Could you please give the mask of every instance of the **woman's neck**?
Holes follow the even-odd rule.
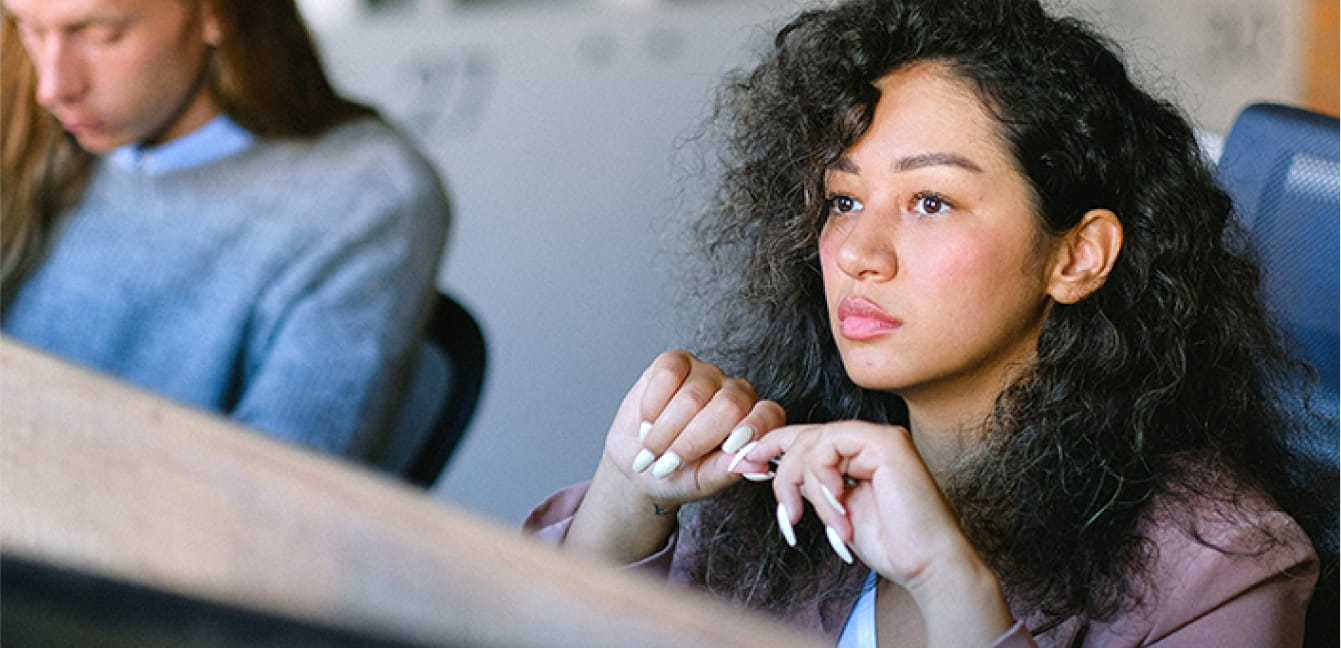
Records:
[[[971,381],[960,381],[927,389],[898,392],[908,408],[909,429],[922,457],[938,484],[944,485],[944,480],[955,468],[963,454],[977,444],[982,437],[1001,393],[1014,381],[1019,379],[1023,364],[1006,364],[1001,366],[995,376]]]
[[[909,428],[914,442],[930,472],[941,487],[963,453],[977,441],[982,432],[985,412],[959,417],[930,415],[926,412],[918,412],[910,403],[909,410]]]
[[[998,397],[1008,380],[1004,376],[1001,383],[980,389],[959,389],[934,395],[922,393],[902,396],[908,408],[909,428],[920,454],[937,483],[943,486],[945,478],[954,470],[963,454],[979,442],[994,408]]]

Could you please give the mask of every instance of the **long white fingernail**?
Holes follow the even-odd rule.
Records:
[[[831,526],[826,526],[826,535],[831,546],[835,552],[846,564],[853,564],[853,557],[846,545],[841,539],[836,529]]]
[[[727,468],[727,472],[732,472],[739,463],[758,445],[758,441],[754,441],[741,448],[735,455]]]
[[[633,462],[632,467],[635,473],[642,473],[652,464],[656,457],[653,452],[644,447],[636,456]]]
[[[673,450],[668,450],[662,457],[657,460],[652,470],[653,476],[660,478],[664,478],[681,465],[681,458]]]
[[[832,507],[842,515],[846,515],[847,511],[841,502],[837,499],[833,493],[827,486],[828,485],[821,484],[821,491],[823,496]]]
[[[779,502],[777,509],[777,520],[782,534],[787,543],[791,547],[795,547],[797,542],[796,536],[791,524],[789,513],[784,503]]]
[[[773,479],[777,474],[773,472],[769,472],[767,473],[743,473],[742,477],[749,481],[758,482],[767,481]]]
[[[650,432],[653,426],[652,422],[648,421],[642,421],[639,428],[639,437],[640,441],[644,441]]]
[[[741,426],[732,431],[721,447],[725,453],[736,453],[749,442],[753,439],[754,431],[750,426]]]

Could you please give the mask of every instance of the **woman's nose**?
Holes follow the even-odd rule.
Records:
[[[898,260],[895,248],[895,226],[874,214],[867,212],[847,223],[837,249],[837,264],[842,271],[855,279],[873,281],[886,281],[894,277],[898,270]]]
[[[39,104],[49,109],[77,99],[86,91],[88,78],[81,58],[68,41],[64,38],[56,36],[41,40],[29,53],[38,76],[36,99]]]

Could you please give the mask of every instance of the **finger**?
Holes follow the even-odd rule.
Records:
[[[771,429],[756,436],[756,442],[748,444],[737,453],[742,461],[735,469],[736,472],[741,472],[740,465],[752,466],[757,468],[774,463],[777,458],[787,453],[789,449],[795,445],[799,436],[806,431],[814,427],[809,425],[794,425]],[[778,416],[781,423],[786,416],[779,405],[775,411],[767,404],[764,411],[767,417]],[[761,401],[761,403],[771,403],[771,401]],[[772,420],[766,418],[758,420]]]
[[[687,352],[679,350],[670,350],[659,355],[645,371],[642,378],[645,384],[639,406],[641,421],[646,424],[640,433],[645,438],[651,422],[656,421],[666,407],[689,378],[694,369],[695,358]]]
[[[794,444],[787,457],[789,466],[795,466],[802,474],[803,493],[812,504],[820,518],[827,524],[835,524],[841,528],[846,528],[847,508],[843,501],[846,494],[846,481],[851,454],[844,451],[836,442],[842,435],[832,426],[824,426],[808,431],[804,444]]]
[[[653,467],[655,477],[665,477],[684,464],[697,463],[715,452],[734,431],[742,429],[739,423],[753,410],[758,396],[746,381],[724,378],[706,403],[701,403],[702,395],[687,381],[656,422],[653,434],[664,434],[677,428],[681,428],[665,452]]]
[[[780,429],[764,437],[750,454],[752,461],[783,454],[782,459],[778,461],[772,486],[778,505],[776,514],[779,531],[790,546],[795,546],[796,538],[792,528],[799,520],[804,511],[805,499],[802,490],[805,480],[805,474],[801,460],[795,460],[789,452],[795,450],[798,457],[804,453],[803,444],[798,444],[797,440],[806,428],[792,426]]]
[[[816,472],[807,471],[801,492],[810,502],[815,513],[825,527],[826,535],[831,547],[841,560],[849,564],[854,561],[850,546],[853,540],[853,527],[842,499],[845,495],[842,476],[836,470],[827,469]]]
[[[846,563],[850,565],[854,563],[854,557],[852,552],[850,539],[845,540],[841,532],[835,526],[826,526],[825,529],[827,538],[831,547],[837,556]]]
[[[695,358],[686,351],[672,350],[661,353],[644,372],[640,379],[642,390],[638,405],[639,421],[638,433],[640,449],[634,456],[631,467],[636,474],[647,470],[663,452],[668,439],[649,439],[656,420],[690,375],[694,367]]]
[[[736,472],[757,480],[757,476],[771,472],[770,457],[761,454],[758,459],[751,459],[752,451],[759,446],[759,440],[785,424],[786,413],[781,406],[775,402],[767,400],[759,400],[722,445],[722,452],[732,455],[725,469],[729,472]]]
[[[722,450],[729,454],[736,454],[756,439],[772,430],[785,424],[786,415],[781,405],[769,400],[757,400],[749,412],[739,423],[722,445]]]
[[[641,411],[645,422],[652,423],[640,429],[644,446],[661,453],[695,416],[710,403],[716,394],[730,379],[716,366],[701,361],[685,351],[671,351],[662,354],[649,370],[648,386],[644,393]],[[749,394],[753,394],[753,388],[744,382]]]
[[[775,497],[789,512],[799,510],[809,500],[814,513],[825,527],[827,538],[832,548],[841,560],[850,564],[855,560],[850,547],[853,531],[846,506],[843,501],[846,495],[844,471],[846,460],[829,441],[818,426],[788,427],[790,439],[780,434],[768,443],[761,442],[760,449],[752,453],[755,457],[778,448],[783,451],[774,480]]]

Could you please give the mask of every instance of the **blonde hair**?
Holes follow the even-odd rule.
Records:
[[[208,3],[220,26],[221,38],[208,60],[207,83],[225,113],[249,131],[261,137],[313,137],[354,118],[376,115],[372,109],[340,96],[329,83],[312,38],[293,0],[193,0]],[[0,33],[0,149],[0,304],[6,305],[22,282],[40,263],[52,241],[60,216],[81,199],[95,157],[82,149],[51,114],[36,103],[37,74],[20,39],[13,16],[5,12]]]
[[[92,156],[81,148],[52,115],[38,105],[35,96],[37,75],[29,61],[12,16],[5,14],[0,32],[0,124],[3,137],[0,141],[0,302],[7,304],[23,278],[37,266],[45,253],[55,226],[55,216],[77,201],[85,186]]]

